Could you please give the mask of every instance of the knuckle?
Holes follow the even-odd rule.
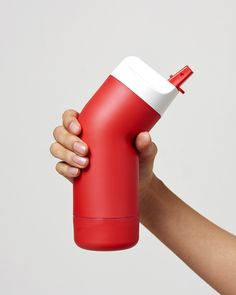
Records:
[[[55,142],[51,144],[50,149],[50,153],[54,156],[55,155],[58,148],[57,146],[57,142]]]
[[[64,111],[62,115],[62,119],[65,120],[66,117],[72,116],[77,113],[74,109],[70,108],[72,109],[68,109]]]
[[[153,144],[154,155],[157,155],[158,151],[157,145],[154,143]]]
[[[62,162],[58,162],[55,167],[56,170],[59,174],[64,175],[64,170],[61,163]]]
[[[71,109],[69,109],[65,110],[62,114],[62,119],[63,119],[67,116],[70,111],[71,113]]]
[[[56,141],[63,132],[63,126],[59,125],[61,126],[57,126],[54,130],[53,133],[54,139],[55,137]]]

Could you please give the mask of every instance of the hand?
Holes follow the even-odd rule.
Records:
[[[66,110],[62,115],[63,125],[56,127],[53,132],[53,135],[56,141],[50,146],[50,151],[53,156],[61,160],[61,161],[56,164],[56,171],[62,175],[72,182],[73,182],[73,178],[79,176],[82,169],[88,165],[89,159],[87,156],[89,148],[87,144],[78,137],[82,129],[80,124],[77,119],[79,119],[79,113],[74,110]],[[153,167],[154,160],[157,153],[157,146],[152,142],[150,134],[147,132],[140,132],[135,139],[135,147],[138,152],[140,168],[139,185],[140,198],[142,199],[147,193],[149,187],[154,176]]]

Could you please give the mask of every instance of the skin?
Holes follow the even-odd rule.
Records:
[[[177,196],[154,174],[153,169],[154,160],[157,154],[157,148],[148,132],[142,132],[136,136],[135,146],[139,156],[140,174],[139,192],[140,200],[140,222],[153,234],[172,251],[197,274],[217,291],[222,294],[231,295],[236,294],[236,236],[222,229],[204,217],[184,202]],[[63,124],[55,128],[53,132],[55,140],[50,147],[50,151],[52,155],[60,160],[56,165],[56,171],[65,177],[73,183],[73,178],[79,176],[82,171],[88,164],[89,160],[87,156],[89,146],[78,137],[82,129],[79,121],[79,113],[74,110],[68,110],[63,113],[62,119]]]

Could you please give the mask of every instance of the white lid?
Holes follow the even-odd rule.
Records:
[[[178,93],[179,92],[177,88],[148,65],[137,57],[133,56],[127,56],[111,73],[111,75],[127,86],[131,90],[148,104],[161,115],[162,115]]]

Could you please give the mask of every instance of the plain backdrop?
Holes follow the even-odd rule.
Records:
[[[79,294],[83,295],[158,294],[217,294],[187,266],[141,225],[140,240],[137,246],[128,250],[113,252],[94,252],[80,249],[73,243],[72,212],[72,185],[55,172],[54,167],[57,161],[49,154],[49,146],[53,142],[52,131],[61,121],[61,113],[68,108],[81,109],[118,63],[128,55],[137,55],[166,78],[188,63],[195,73],[183,87],[186,91],[185,95],[179,94],[158,124],[151,130],[151,136],[158,146],[159,152],[155,162],[155,173],[182,199],[212,221],[231,232],[236,233],[235,210],[236,202],[235,173],[236,159],[235,155],[236,143],[235,127],[236,123],[235,72],[236,32],[235,1],[200,0],[196,1],[182,0],[175,1],[155,0],[136,1],[86,0],[38,0],[0,0],[0,124],[1,128],[0,205],[0,293],[6,295],[20,294],[49,295]]]

